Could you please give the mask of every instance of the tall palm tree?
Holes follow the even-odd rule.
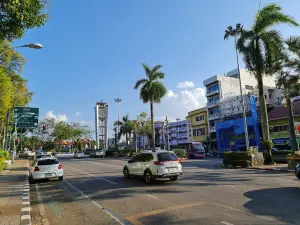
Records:
[[[160,65],[156,65],[152,68],[150,68],[145,64],[143,63],[142,65],[145,71],[145,74],[146,78],[143,78],[137,81],[134,86],[134,89],[138,89],[140,86],[140,100],[141,98],[144,103],[150,103],[151,121],[151,131],[152,135],[151,142],[151,146],[154,150],[155,148],[155,138],[154,116],[154,103],[159,103],[161,100],[165,95],[167,91],[164,85],[160,80],[163,79],[165,74],[159,70],[163,67]]]
[[[129,116],[127,113],[126,115],[122,117],[122,121],[116,121],[114,122],[114,126],[119,126],[120,128],[118,135],[119,140],[123,134],[125,136],[127,148],[128,148],[129,139],[131,136],[133,129],[133,124],[131,120],[129,120]]]
[[[282,50],[284,47],[284,41],[280,32],[274,29],[272,29],[274,25],[281,24],[287,24],[295,26],[299,24],[291,17],[282,13],[282,8],[276,4],[269,4],[258,11],[254,20],[251,30],[247,30],[243,29],[237,42],[238,51],[242,54],[247,70],[254,75],[257,81],[259,93],[260,113],[263,141],[269,140],[269,131],[267,111],[263,90],[263,77],[269,75],[271,76],[281,68],[277,66],[277,61],[282,58]]]
[[[291,146],[293,151],[299,151],[299,145],[297,141],[294,123],[293,109],[291,99],[291,97],[299,96],[300,88],[300,37],[290,37],[286,42],[288,50],[286,55],[281,73],[277,83],[277,87],[283,89],[285,94],[286,104],[288,110],[288,114],[289,130],[291,138]]]

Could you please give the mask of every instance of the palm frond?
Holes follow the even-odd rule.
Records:
[[[141,79],[137,81],[134,86],[134,89],[137,89],[142,85],[148,82],[148,80],[146,79]]]
[[[294,26],[299,26],[299,25],[293,18],[288,15],[282,13],[282,9],[279,5],[272,3],[259,10],[257,14],[254,22],[253,29],[256,34],[263,32],[267,29],[277,24],[288,24]]]
[[[145,73],[147,78],[150,79],[151,74],[151,70],[149,66],[147,64],[143,63],[142,62],[143,69],[144,67]]]
[[[156,81],[152,83],[151,90],[150,89],[151,97],[152,101],[156,103],[159,103],[163,97],[164,97],[167,92],[166,88],[163,83],[159,82],[160,81]]]
[[[140,90],[140,98],[143,102],[144,103],[148,103],[150,100],[150,94],[149,89],[147,85],[144,85]]]
[[[155,72],[157,73],[153,73],[151,79],[152,77],[152,81],[159,80],[160,79],[164,79],[164,75],[166,75],[162,72]]]
[[[115,126],[122,126],[123,124],[123,122],[121,121],[116,121],[112,124]]]
[[[159,71],[162,67],[162,65],[158,64],[154,66],[151,70],[151,74],[155,74],[155,73],[159,72]]]
[[[297,54],[297,55],[300,59],[300,37],[296,37],[292,36],[290,37],[286,40],[286,44],[288,45],[289,52],[290,51],[295,54]]]

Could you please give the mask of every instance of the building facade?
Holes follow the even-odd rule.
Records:
[[[186,119],[188,122],[188,127],[189,131],[188,133],[190,138],[192,142],[201,142],[205,141],[208,135],[208,123],[207,110],[205,106],[204,108],[202,108],[188,112],[188,117],[187,115]]]
[[[180,121],[172,122],[168,123],[169,142],[170,146],[171,147],[180,146],[184,146],[191,142],[191,138],[189,138],[189,130],[188,121],[186,120],[182,120]]]
[[[223,116],[225,115],[221,115],[221,111],[225,111],[221,107],[224,102],[224,105],[229,105],[225,102],[233,102],[234,98],[236,103],[235,105],[236,109],[230,109],[231,113],[234,112],[237,114],[241,114],[242,111],[241,100],[240,98],[235,96],[240,96],[240,88],[238,76],[238,69],[231,71],[224,75],[216,75],[210,78],[203,81],[203,84],[206,88],[207,105],[208,125],[211,140],[215,142],[217,138],[216,131],[216,122],[220,121]],[[257,82],[254,76],[250,74],[246,71],[242,69],[240,72],[241,74],[241,80],[243,94],[246,95],[254,92],[257,86]],[[275,78],[271,77],[264,77],[263,82],[268,85],[269,89],[275,88]],[[247,99],[244,100],[247,101]]]
[[[97,149],[102,148],[107,148],[108,144],[108,135],[107,137],[108,131],[108,104],[104,102],[97,102],[95,108],[95,121],[96,145]]]

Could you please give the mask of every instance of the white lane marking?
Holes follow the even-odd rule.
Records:
[[[227,187],[234,188],[236,186],[230,185],[224,185],[222,186]]]
[[[75,168],[67,165],[63,165],[66,167],[68,167],[72,169],[88,175],[95,177],[97,177],[97,178],[105,181],[115,185],[119,185],[116,183],[101,177],[91,174],[81,170]]]
[[[21,220],[30,220],[30,215],[22,215],[21,218]]]
[[[36,191],[37,199],[39,203],[39,207],[40,215],[42,219],[42,224],[45,225],[49,225],[49,221],[48,220],[45,216],[46,215],[44,205],[42,202],[42,198],[40,194],[38,185],[36,183],[35,188],[36,186]]]
[[[224,221],[222,221],[221,224],[228,225],[234,225],[234,224]]]
[[[120,220],[120,219],[115,216],[105,208],[96,202],[86,195],[80,190],[73,185],[69,182],[66,180],[63,181],[67,184],[72,188],[78,192],[87,199],[89,200],[96,206],[102,210],[107,214],[114,220],[120,224],[121,225],[125,225],[125,223]]]
[[[22,208],[21,211],[24,212],[31,211],[30,208],[31,207],[24,207],[26,208]]]
[[[156,200],[164,203],[169,205],[173,205],[171,203],[161,199],[160,198],[150,194],[144,194],[147,196]]]

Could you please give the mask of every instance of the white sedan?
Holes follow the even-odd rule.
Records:
[[[85,155],[84,152],[75,152],[74,154],[74,158],[84,158]]]
[[[41,158],[36,160],[35,160],[32,165],[29,172],[30,172],[30,178],[29,176],[30,183],[34,183],[37,180],[51,178],[58,178],[59,180],[63,180],[63,169],[62,165],[57,158]]]

